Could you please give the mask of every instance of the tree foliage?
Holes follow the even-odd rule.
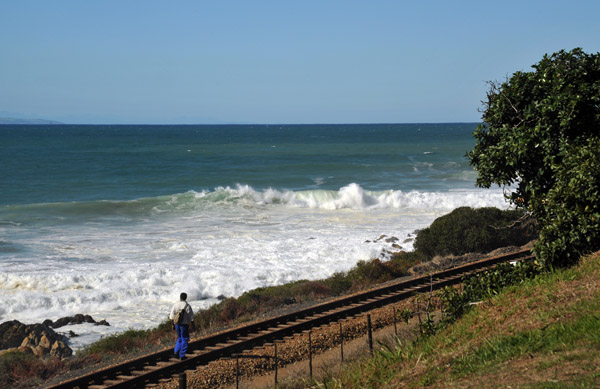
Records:
[[[536,202],[536,214],[540,214],[540,220],[544,226],[541,232],[541,238],[537,248],[538,253],[551,265],[567,265],[575,263],[582,254],[600,249],[600,138],[592,137],[588,142],[577,147],[573,146],[563,159],[563,163],[554,170],[558,181],[549,191],[544,201]]]
[[[516,72],[504,84],[490,83],[482,124],[475,130],[476,146],[467,156],[478,172],[477,185],[488,188],[494,184],[516,187],[509,199],[515,204],[528,210],[540,221],[541,233],[536,250],[545,264],[551,267],[567,265],[575,261],[580,254],[599,249],[598,205],[600,201],[599,186],[600,182],[597,178],[600,131],[600,53],[588,54],[577,48],[569,52],[561,51],[545,57],[528,72]]]

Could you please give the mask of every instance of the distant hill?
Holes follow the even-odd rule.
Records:
[[[0,125],[26,125],[24,124],[31,125],[51,125],[64,124],[59,122],[55,121],[40,119],[24,119],[6,118],[0,117]]]

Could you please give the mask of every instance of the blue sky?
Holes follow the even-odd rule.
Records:
[[[292,1],[60,1],[0,0],[0,117],[41,118],[70,123],[108,124],[119,123],[163,124],[172,123],[379,123],[478,121],[489,80],[501,80],[518,70],[527,70],[545,54],[581,46],[586,52],[600,52],[600,1],[458,1]]]

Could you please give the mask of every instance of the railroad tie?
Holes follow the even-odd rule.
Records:
[[[128,380],[132,379],[136,377],[136,375],[117,375],[116,378],[120,380]]]
[[[103,382],[104,384],[109,386],[124,382],[122,381],[124,380],[120,380],[110,379],[111,380],[106,380]]]
[[[448,276],[438,280],[439,281],[448,281],[458,279],[462,277],[464,275],[460,274],[462,275],[454,275]]]

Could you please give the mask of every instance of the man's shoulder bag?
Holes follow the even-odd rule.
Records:
[[[175,324],[182,324],[185,316],[185,312],[187,308],[188,304],[186,303],[185,307],[178,312],[175,316],[173,321],[174,321]]]

